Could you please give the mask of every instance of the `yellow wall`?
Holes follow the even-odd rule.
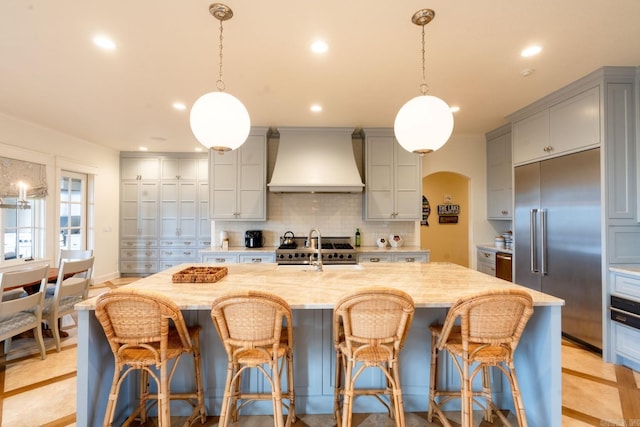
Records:
[[[445,261],[469,267],[469,192],[469,179],[462,175],[450,172],[437,172],[423,178],[423,193],[429,201],[431,212],[428,218],[429,226],[420,226],[421,248],[430,248],[430,261],[434,262]],[[444,204],[446,196],[451,196],[451,203],[461,206],[457,224],[440,224],[437,206]]]

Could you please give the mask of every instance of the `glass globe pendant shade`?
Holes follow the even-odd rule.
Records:
[[[436,97],[428,95],[421,95],[410,100],[402,106],[397,114],[394,125],[395,136],[401,146],[408,151],[423,154],[438,150],[447,142],[452,133],[454,121],[452,112],[446,102]]]
[[[235,97],[223,91],[205,93],[193,104],[190,114],[190,124],[193,134],[200,143],[206,147],[218,151],[226,151],[233,150],[241,146],[246,140],[250,132],[250,118],[246,107]]]

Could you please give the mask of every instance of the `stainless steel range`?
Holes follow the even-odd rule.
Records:
[[[280,245],[276,250],[276,262],[281,265],[297,265],[310,264],[310,261],[317,261],[318,257],[317,238],[312,238],[310,242],[307,237],[293,237],[293,244],[284,244],[281,237]],[[322,263],[326,265],[339,264],[357,264],[357,258],[355,248],[351,245],[349,237],[323,237],[321,239],[321,247],[320,252],[322,256]]]

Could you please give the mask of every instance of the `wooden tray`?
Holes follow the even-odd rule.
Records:
[[[172,283],[209,283],[216,282],[226,276],[228,272],[227,267],[189,267],[172,275]]]

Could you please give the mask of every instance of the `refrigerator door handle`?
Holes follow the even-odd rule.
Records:
[[[537,264],[537,241],[536,237],[537,233],[536,225],[537,209],[531,209],[530,212],[530,265],[530,269],[531,273],[538,273]]]
[[[547,249],[546,232],[546,227],[547,213],[545,209],[540,209],[540,217],[541,231],[540,229],[541,237],[541,249],[540,253],[541,261],[541,271],[542,275],[546,275],[548,273],[547,264],[547,258],[546,253]]]

